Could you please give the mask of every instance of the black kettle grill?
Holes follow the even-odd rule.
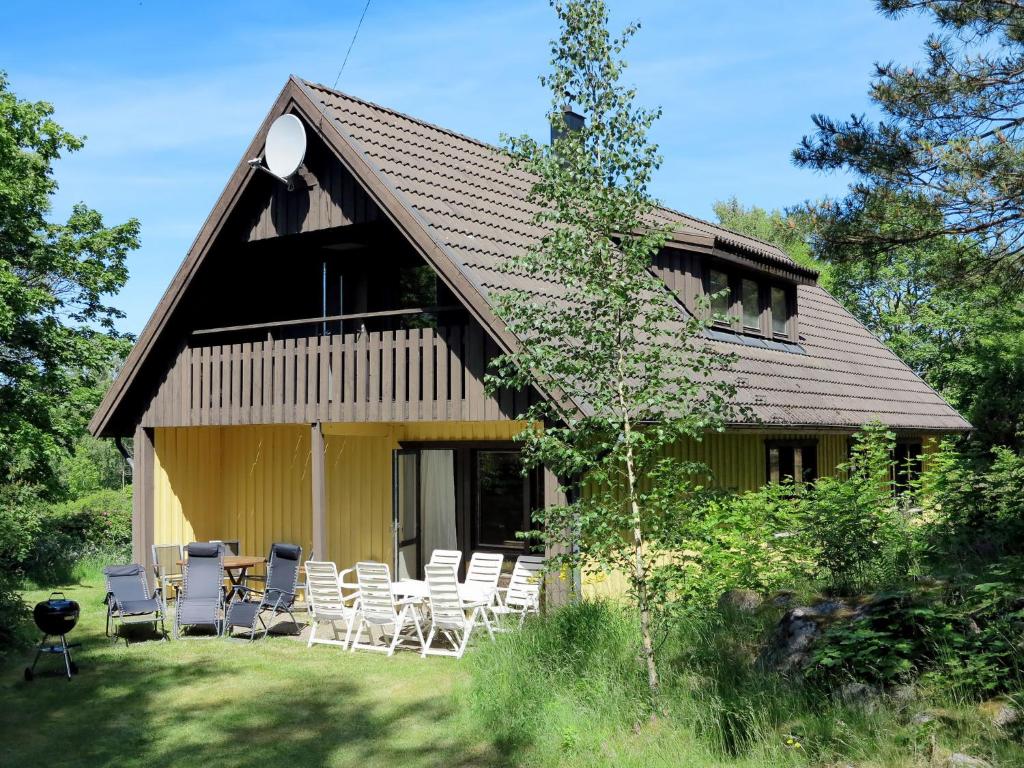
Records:
[[[76,625],[81,611],[77,602],[65,598],[63,592],[52,592],[47,600],[37,603],[33,610],[33,618],[36,625],[43,634],[43,638],[37,648],[37,652],[32,665],[24,670],[25,681],[33,681],[35,668],[42,654],[61,654],[63,658],[67,677],[70,681],[73,674],[78,673],[78,668],[72,657],[71,648],[80,647],[79,643],[69,644],[65,637]],[[46,643],[50,637],[59,637],[61,643]]]

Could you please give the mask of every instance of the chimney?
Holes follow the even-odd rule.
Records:
[[[577,131],[583,128],[584,122],[584,117],[573,111],[571,107],[565,106],[561,111],[562,125],[558,126],[554,121],[551,126],[551,142],[552,146],[566,131]]]

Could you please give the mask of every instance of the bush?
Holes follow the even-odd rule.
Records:
[[[1024,457],[1007,448],[997,447],[986,457],[957,449],[953,443],[947,441],[942,444],[940,451],[930,458],[920,483],[922,500],[926,509],[926,516],[920,537],[926,551],[937,565],[948,566],[950,556],[960,565],[967,565],[978,560],[989,560],[1004,554],[1024,554]]]
[[[769,485],[752,492],[737,494],[704,490],[691,494],[685,504],[679,506],[679,519],[673,521],[664,536],[665,546],[676,554],[653,570],[652,579],[665,583],[661,591],[672,593],[685,611],[702,610],[714,605],[722,593],[731,589],[748,589],[763,593],[791,587],[812,577],[814,573],[814,553],[805,534],[799,488],[791,485]]]
[[[990,565],[975,583],[942,584],[874,598],[853,619],[832,624],[814,647],[811,679],[829,684],[851,680],[888,686],[919,679],[932,687],[972,700],[1020,690],[1024,685],[1021,644],[1024,619],[1024,564],[1019,557]]]
[[[837,468],[837,476],[821,478],[803,495],[803,517],[808,535],[817,551],[818,578],[829,591],[844,594],[890,586],[906,577],[913,563],[913,549],[910,528],[892,488],[892,452],[894,435],[879,424],[871,424],[854,436],[850,459]]]

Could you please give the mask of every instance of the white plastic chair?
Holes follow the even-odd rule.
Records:
[[[359,605],[356,611],[356,621],[350,647],[352,651],[359,649],[386,652],[389,657],[393,654],[400,640],[412,640],[411,636],[401,634],[410,622],[414,627],[419,646],[422,651],[424,641],[418,614],[411,602],[401,601],[401,612],[397,609],[392,590],[389,567],[385,564],[372,562],[359,562],[356,566],[357,579],[359,590]],[[371,634],[368,643],[361,643],[359,639],[364,628],[369,632],[375,626],[386,636],[390,627],[392,638],[390,645],[375,645]]]
[[[480,622],[485,626],[491,639],[494,639],[493,631],[486,614],[485,606],[478,604],[467,606],[461,598],[455,570],[449,566],[441,565],[426,565],[425,570],[430,600],[430,627],[426,643],[422,649],[421,656],[440,655],[462,658],[473,631]],[[441,649],[432,649],[432,643],[439,632],[453,645],[453,650]]]
[[[458,574],[462,559],[462,552],[459,550],[450,550],[434,549],[431,554],[429,565],[445,565],[454,568],[456,574]]]
[[[539,614],[540,592],[543,574],[544,560],[543,556],[521,555],[516,561],[509,584],[506,588],[499,588],[497,592],[498,596],[496,603],[490,606],[490,610],[495,619],[497,631],[508,631],[501,624],[501,616],[518,616],[518,626],[523,627],[527,614]]]
[[[470,586],[481,593],[481,599],[472,603],[479,603],[485,607],[490,606],[496,599],[498,584],[505,557],[499,553],[476,552],[472,555],[465,578],[465,585]]]
[[[307,647],[317,644],[338,645],[347,649],[357,614],[358,586],[343,582],[345,574],[352,573],[352,569],[346,569],[339,575],[335,562],[310,560],[305,562],[306,584],[306,600],[312,624]],[[333,634],[333,639],[317,638],[317,628],[322,623],[330,624]],[[346,629],[344,639],[339,638],[337,622],[344,621]],[[345,588],[352,591],[346,595],[342,593]]]

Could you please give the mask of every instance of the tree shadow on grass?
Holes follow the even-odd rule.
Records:
[[[210,768],[224,766],[278,765],[287,767],[324,766],[503,766],[509,763],[487,746],[460,737],[453,726],[454,704],[449,694],[418,678],[418,660],[359,657],[322,648],[309,650],[282,637],[237,645],[223,640],[133,641],[128,648],[102,637],[103,613],[76,589],[76,597],[90,602],[79,637],[86,651],[77,657],[82,671],[70,682],[47,676],[32,683],[21,682],[19,661],[11,659],[0,672],[0,766],[117,766],[154,768],[195,764]],[[375,665],[397,664],[395,677]],[[381,680],[384,688],[374,689],[363,676]]]

